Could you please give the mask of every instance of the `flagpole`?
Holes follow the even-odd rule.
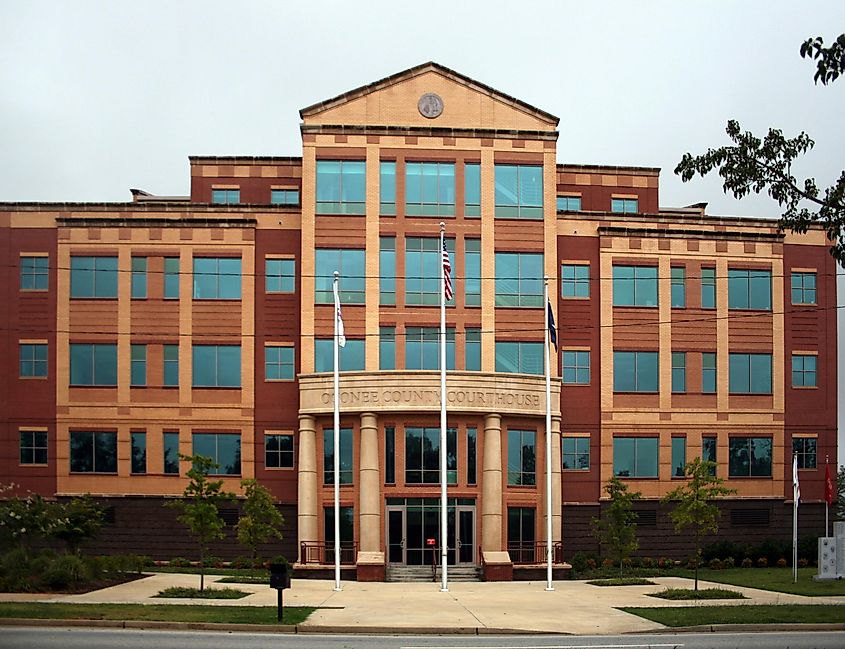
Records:
[[[798,503],[800,496],[800,489],[798,480],[797,457],[797,453],[793,452],[793,457],[793,543],[792,553],[793,565],[793,583],[797,583],[797,533],[798,511]]]
[[[333,444],[334,508],[334,537],[335,591],[341,591],[340,552],[341,554],[340,539],[339,489],[340,479],[340,411],[339,388],[339,330],[338,323],[340,304],[338,289],[339,272],[335,270],[333,288],[335,305],[334,312],[333,358],[334,416]]]
[[[828,538],[829,524],[828,514],[829,512],[829,505],[827,495],[828,484],[829,478],[829,454],[826,454],[825,467],[825,529],[824,536]]]
[[[547,582],[546,591],[554,591],[553,580],[552,561],[553,557],[552,540],[552,448],[551,425],[551,389],[550,376],[551,372],[550,359],[550,348],[551,341],[549,327],[549,310],[550,306],[548,290],[548,276],[544,276],[544,342],[545,352],[544,356],[545,374],[546,408],[546,509],[547,547]]]
[[[440,379],[441,384],[440,435],[441,508],[441,528],[440,532],[441,546],[441,592],[448,592],[448,553],[447,470],[447,444],[446,385],[446,283],[445,268],[442,262],[442,257],[445,244],[445,224],[440,222],[440,246],[441,256],[440,273],[441,277],[440,290]]]

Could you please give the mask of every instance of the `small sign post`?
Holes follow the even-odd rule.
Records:
[[[432,552],[432,580],[436,582],[437,581],[436,572],[436,564],[437,566],[436,557],[436,538],[426,538],[426,546],[430,547]]]
[[[281,624],[283,617],[283,590],[290,587],[290,583],[291,579],[287,564],[281,563],[272,563],[270,566],[270,587],[277,590],[277,621]]]

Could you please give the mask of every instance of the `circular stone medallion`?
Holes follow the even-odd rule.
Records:
[[[429,119],[437,118],[443,112],[444,104],[440,96],[434,93],[425,93],[420,98],[418,102],[418,109],[421,115]]]

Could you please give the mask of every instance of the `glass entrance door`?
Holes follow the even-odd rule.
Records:
[[[386,535],[387,559],[389,564],[431,565],[433,560],[440,564],[440,504],[437,498],[392,499],[386,508]],[[462,564],[474,564],[476,559],[475,542],[475,505],[473,499],[460,499],[457,505],[454,499],[450,499],[447,514],[448,539],[447,558],[449,565]],[[434,541],[434,545],[429,544],[430,539]]]
[[[471,507],[459,506],[457,510],[458,517],[457,534],[457,545],[458,557],[457,562],[460,564],[475,564],[475,506]]]
[[[386,532],[388,563],[397,564],[405,564],[405,507],[387,507],[387,528]]]

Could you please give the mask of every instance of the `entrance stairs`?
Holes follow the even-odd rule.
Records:
[[[432,576],[432,566],[419,566],[389,565],[386,569],[386,582],[440,582],[442,577],[440,567],[437,568],[436,576]],[[458,582],[481,582],[481,568],[473,565],[462,565],[460,566],[449,566],[447,573],[448,580]]]

